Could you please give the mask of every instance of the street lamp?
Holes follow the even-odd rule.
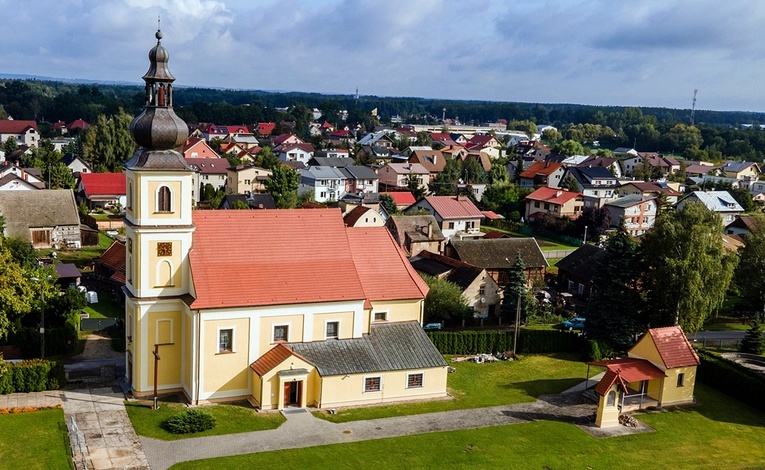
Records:
[[[45,339],[44,332],[45,334],[44,321],[44,309],[45,305],[44,290],[44,284],[39,278],[35,277],[31,277],[30,279],[35,282],[40,282],[41,302],[41,307],[40,328],[39,330],[41,339],[41,343],[40,358],[44,360],[45,352]],[[50,280],[53,278],[49,275],[43,280]]]

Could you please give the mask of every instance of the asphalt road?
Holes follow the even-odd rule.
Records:
[[[745,336],[745,331],[699,331],[701,332],[691,333],[687,334],[687,338],[691,341],[695,340],[712,339],[724,339],[732,340],[741,339]]]

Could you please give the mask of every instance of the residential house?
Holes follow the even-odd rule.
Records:
[[[447,363],[422,330],[424,300],[428,290],[384,227],[346,228],[337,209],[230,211],[194,211],[190,196],[194,171],[173,148],[178,145],[166,135],[183,136],[185,129],[172,110],[172,87],[167,102],[146,108],[136,121],[147,119],[147,126],[134,126],[134,139],[142,146],[124,166],[131,198],[137,202],[126,209],[127,262],[125,294],[126,382],[134,397],[148,397],[156,391],[182,393],[194,405],[217,400],[248,400],[259,409],[284,409],[291,406],[325,408],[446,397]],[[168,54],[159,42],[148,56],[152,63],[144,79],[150,92],[167,83],[165,63],[157,62]],[[233,233],[243,235],[256,250],[236,250],[227,242]],[[306,280],[326,278],[329,271],[333,282],[310,282]],[[321,243],[306,243],[306,232]]]
[[[278,152],[279,159],[284,162],[291,162],[298,161],[307,165],[309,160],[313,159],[314,151],[314,147],[309,143],[292,143],[288,144],[282,144],[279,149]]]
[[[677,326],[649,329],[627,353],[627,357],[619,359],[592,362],[587,364],[606,368],[606,373],[594,389],[599,401],[595,423],[599,427],[611,427],[619,425],[619,415],[630,410],[640,409],[646,406],[657,407],[695,403],[694,392],[697,366],[701,363],[681,327]]]
[[[410,178],[415,178],[419,187],[428,190],[428,185],[430,178],[430,173],[423,165],[415,163],[388,163],[376,171],[380,177],[380,187],[387,190],[399,188],[404,189],[408,188],[408,183]]]
[[[37,147],[40,139],[40,133],[36,121],[30,120],[21,120],[5,119],[0,121],[0,143],[5,143],[9,138],[13,137],[20,146],[23,145],[29,147]]]
[[[372,208],[359,205],[344,215],[343,218],[344,224],[348,227],[383,227],[385,223],[381,214]]]
[[[612,174],[618,178],[622,178],[624,176],[621,169],[620,160],[616,158],[612,158],[597,156],[589,156],[576,166],[601,166],[607,168]]]
[[[749,190],[751,194],[755,197],[759,195],[763,195],[765,192],[765,181],[751,181],[749,185]],[[760,199],[762,200],[762,196]]]
[[[351,131],[347,129],[340,129],[334,131],[330,133],[327,140],[334,146],[344,145],[350,148],[356,143],[356,139]]]
[[[80,223],[79,216],[73,192],[67,188],[57,190],[13,191],[0,191],[0,215],[4,220],[3,236],[18,238],[28,241],[37,249],[46,248],[81,248]]]
[[[44,184],[42,188],[38,186],[22,179],[13,173],[9,173],[4,176],[0,177],[0,191],[32,190],[44,189]]]
[[[532,188],[540,186],[545,186],[551,188],[559,188],[562,182],[562,178],[566,170],[562,164],[558,163],[544,162],[540,161],[534,163],[520,174],[520,179],[519,184],[521,188]]]
[[[225,142],[220,142],[219,148],[220,152],[220,155],[238,155],[243,152],[247,152],[249,150],[242,145],[236,142],[230,142],[223,141]]]
[[[623,175],[632,176],[636,168],[646,165],[651,169],[651,173],[657,172],[663,176],[676,173],[679,169],[680,165],[678,161],[670,157],[665,157],[660,154],[653,152],[640,152],[633,157],[620,160]]]
[[[408,256],[415,256],[422,251],[427,251],[439,253],[443,252],[443,245],[446,239],[433,215],[417,215],[403,216],[391,215],[386,221],[386,226],[399,246],[404,249]]]
[[[503,145],[493,135],[487,134],[476,134],[464,144],[465,148],[469,151],[482,151],[488,155],[493,159],[499,158],[503,156]]]
[[[266,192],[265,182],[273,171],[251,165],[237,165],[233,167],[226,168],[226,185],[225,192],[228,194],[241,194],[246,196],[250,196]]]
[[[725,233],[729,235],[734,235],[745,236],[750,234],[756,227],[760,220],[757,216],[743,215],[738,215],[732,222],[725,227]]]
[[[376,146],[362,146],[356,153],[356,159],[360,161],[370,161],[376,164],[383,164],[391,161],[394,157],[393,151],[390,147]],[[404,159],[398,158],[399,161],[405,161]]]
[[[424,209],[435,218],[445,237],[451,239],[457,239],[481,237],[480,224],[483,214],[468,197],[461,195],[456,196],[427,196],[409,208],[407,212],[418,209]]]
[[[744,212],[743,207],[726,191],[710,191],[706,192],[700,191],[693,191],[678,201],[677,206],[677,210],[682,210],[685,205],[692,202],[698,202],[703,204],[710,210],[720,215],[723,226],[730,224],[736,217]]]
[[[607,200],[615,197],[616,191],[620,181],[606,168],[598,166],[588,166],[586,167],[569,167],[563,177],[562,181],[565,181],[570,174],[583,196],[589,196],[603,200]]]
[[[229,133],[223,140],[225,142],[231,142],[237,144],[245,149],[249,149],[254,148],[259,146],[259,142],[256,137],[252,133],[246,132],[237,132],[233,133]]]
[[[445,254],[451,257],[485,269],[494,279],[502,289],[506,285],[508,272],[512,268],[517,253],[519,253],[524,262],[528,286],[532,286],[536,282],[543,281],[548,264],[539,246],[534,238],[499,238],[495,239],[457,240],[451,240],[446,247]]]
[[[638,155],[638,151],[633,148],[621,147],[617,147],[617,148],[613,150],[613,154],[617,156],[630,156],[634,157]]]
[[[325,150],[317,150],[313,153],[315,158],[321,158],[344,159],[349,158],[350,156],[349,150],[345,149],[329,149]],[[332,164],[328,166],[333,166]]]
[[[593,286],[593,280],[600,264],[605,261],[607,254],[606,250],[597,246],[588,244],[584,244],[568,255],[558,261],[556,265],[558,270],[557,281],[558,289],[578,296],[584,299],[589,299],[591,295]]]
[[[462,297],[466,304],[472,307],[476,318],[487,318],[498,314],[502,296],[502,292],[494,279],[489,275],[485,269],[448,257],[428,251],[422,251],[417,255],[409,259],[413,268],[422,275],[432,276],[444,279],[457,285],[462,291]]]
[[[460,146],[452,137],[449,133],[445,132],[432,132],[428,135],[430,135],[431,141],[435,144],[437,143],[447,147],[454,146]],[[416,136],[415,139],[416,142]]]
[[[650,196],[645,196],[634,194],[625,196],[607,202],[602,206],[610,213],[610,224],[612,228],[618,228],[623,221],[626,231],[633,236],[638,236],[642,235],[654,225],[658,209],[657,198]]]
[[[700,163],[702,164],[691,164],[686,167],[686,176],[690,178],[691,177],[698,177],[700,178],[705,176],[708,174],[714,174],[718,169],[718,167],[708,164]]]
[[[558,217],[567,217],[574,219],[580,215],[584,205],[584,199],[581,193],[577,192],[545,187],[540,187],[524,199],[525,205],[525,211],[524,216],[526,220],[532,220],[536,218],[538,214],[543,213],[549,214]]]
[[[398,211],[402,211],[412,205],[416,203],[416,200],[411,192],[405,191],[398,191],[394,192],[380,192],[379,195],[386,195],[390,196],[393,200],[395,204]]]
[[[342,157],[333,157],[321,156],[317,155],[321,152],[316,152],[314,157],[307,162],[307,166],[326,166],[339,168],[344,167],[356,165],[354,158]]]
[[[238,133],[247,134],[251,133],[246,126],[238,125],[218,125],[210,123],[205,126],[202,130],[202,133],[205,139],[209,142],[213,139],[217,138],[218,139],[223,140],[229,135]]]
[[[258,123],[256,131],[257,135],[261,137],[269,137],[272,133],[276,127],[276,123],[265,122],[267,123]]]
[[[225,190],[227,174],[230,164],[226,158],[204,158],[190,159],[186,159],[188,165],[197,170],[193,179],[195,190],[198,189],[199,193],[194,192],[194,194],[199,194],[200,198],[194,200],[201,200],[201,195],[203,194],[205,186],[209,184],[216,190]]]
[[[414,148],[409,156],[407,162],[415,164],[420,164],[430,172],[430,182],[442,171],[446,165],[446,160],[440,150],[434,150],[430,148]]]
[[[199,137],[189,137],[179,151],[187,159],[191,158],[195,159],[200,158],[221,158],[209,145],[205,140]]]
[[[338,168],[328,167],[314,166],[299,170],[301,177],[298,193],[301,195],[310,192],[316,202],[323,203],[331,201],[337,201],[345,195],[346,177]]]
[[[381,130],[381,131],[372,132],[359,139],[357,143],[362,146],[379,147],[394,148],[395,144],[394,140],[389,136],[387,132]]]
[[[57,275],[56,284],[62,289],[66,289],[70,287],[80,286],[82,274],[74,263],[59,263],[54,265]]]
[[[79,178],[80,174],[85,173],[92,173],[93,171],[91,166],[80,157],[76,155],[71,153],[67,153],[62,157],[61,162],[65,164],[73,174],[75,178]]]
[[[34,168],[23,168],[13,163],[7,161],[5,162],[0,162],[0,178],[4,178],[10,175],[12,175],[37,188],[38,189],[43,189],[46,187],[45,183],[42,179],[41,170]]]
[[[633,181],[625,183],[618,187],[617,193],[621,197],[631,195],[650,196],[658,198],[663,196],[669,204],[675,204],[682,193],[673,189],[670,187],[651,182],[637,181]]]
[[[725,177],[732,178],[741,181],[753,181],[758,179],[761,172],[758,164],[754,162],[738,161],[726,161],[720,168]]]
[[[272,138],[271,142],[274,148],[275,148],[281,145],[290,144],[295,144],[304,143],[304,141],[295,135],[290,133],[284,133],[279,135]]]
[[[122,288],[125,284],[126,260],[126,243],[121,240],[115,240],[103,254],[94,260],[94,274],[96,279],[100,282],[111,284],[115,292],[122,292]]]
[[[468,152],[463,146],[459,145],[449,145],[440,149],[441,152],[445,159],[458,158],[464,162],[466,155],[467,157]],[[489,158],[487,154],[478,152],[479,155],[485,155],[487,159]],[[490,169],[490,162],[489,167]]]
[[[127,202],[126,195],[126,182],[124,173],[81,173],[80,180],[77,190],[78,199],[86,204],[90,209],[110,207],[112,206],[125,207]]]
[[[346,184],[345,193],[377,193],[379,184],[380,177],[371,167],[364,166],[351,165],[339,168],[340,172],[346,176]]]

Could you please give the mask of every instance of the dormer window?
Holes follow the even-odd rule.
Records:
[[[160,186],[157,192],[157,212],[171,212],[172,204],[171,189],[167,186]]]

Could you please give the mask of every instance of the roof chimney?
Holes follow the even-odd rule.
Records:
[[[432,239],[433,230],[432,226],[432,222],[429,222],[428,225],[428,229],[427,233],[429,241],[431,239]]]

